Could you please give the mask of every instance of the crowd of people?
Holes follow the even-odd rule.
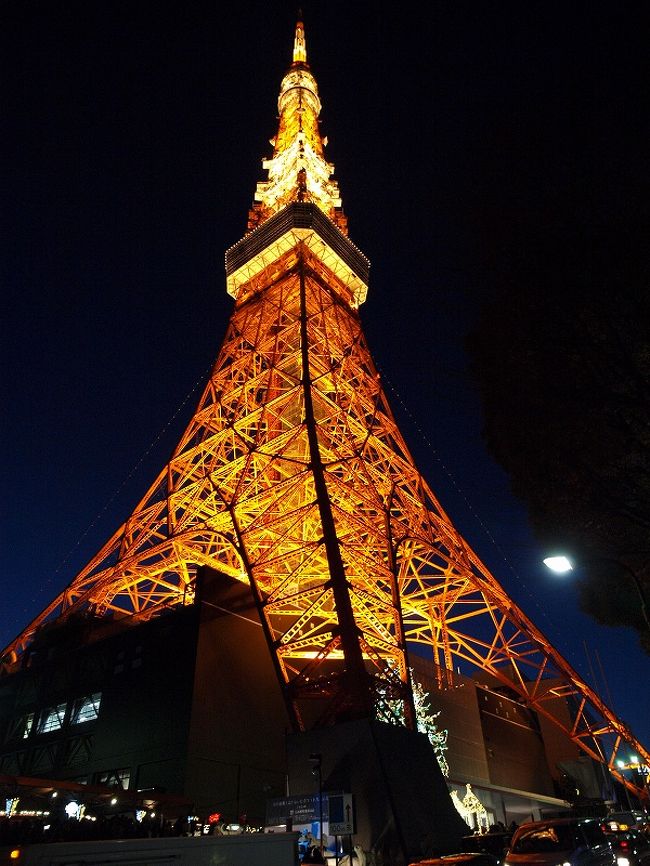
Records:
[[[122,813],[105,816],[98,816],[91,820],[79,820],[67,816],[31,817],[24,816],[0,817],[0,845],[5,846],[32,844],[39,842],[79,841],[98,839],[117,839],[188,835],[187,821],[180,819],[174,822],[161,818],[149,818],[139,821],[132,815]]]

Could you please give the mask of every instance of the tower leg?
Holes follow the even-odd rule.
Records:
[[[315,793],[315,783],[309,759],[310,754],[321,754],[322,792],[350,793],[354,796],[356,825],[353,843],[374,853],[378,866],[404,866],[416,859],[461,851],[462,839],[469,831],[454,806],[431,746],[425,735],[394,725],[364,719],[287,736],[287,748],[290,791],[292,795]]]

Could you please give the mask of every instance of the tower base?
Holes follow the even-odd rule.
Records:
[[[321,755],[322,792],[350,793],[354,796],[356,824],[353,842],[367,852],[373,852],[378,866],[402,866],[420,858],[461,851],[462,837],[470,831],[452,803],[446,783],[426,735],[395,726],[366,719],[344,723],[327,728],[287,736],[287,754],[291,795],[311,793],[318,789],[309,758],[310,754]]]

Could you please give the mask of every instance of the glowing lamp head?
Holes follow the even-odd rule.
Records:
[[[543,561],[547,568],[548,568],[555,573],[560,574],[564,574],[574,569],[570,560],[564,555],[556,555],[547,557]]]
[[[65,809],[66,814],[71,818],[78,818],[80,810],[79,804],[73,801],[66,804]]]

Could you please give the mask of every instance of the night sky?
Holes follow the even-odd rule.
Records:
[[[223,252],[245,233],[247,212],[276,128],[276,99],[291,53],[297,4],[276,2],[70,2],[3,2],[2,252],[2,594],[0,644],[4,647],[65,586],[128,514],[168,457],[188,421],[224,335],[233,302],[225,293]],[[573,175],[589,172],[596,185],[611,186],[610,207],[624,207],[607,166],[621,166],[636,130],[643,28],[625,3],[496,3],[451,1],[391,5],[331,1],[302,3],[309,57],[323,103],[321,119],[353,240],[372,261],[370,291],[360,316],[385,389],[416,462],[456,525],[517,603],[647,746],[650,742],[649,664],[631,631],[601,627],[578,611],[576,586],[545,571],[522,504],[510,494],[506,475],[490,460],[481,438],[481,408],[468,374],[463,340],[494,283],[483,248],[496,222],[506,243],[492,256],[508,256],[508,221],[517,208],[535,207],[557,221],[577,219],[590,202],[576,200],[573,214],[552,212]]]

